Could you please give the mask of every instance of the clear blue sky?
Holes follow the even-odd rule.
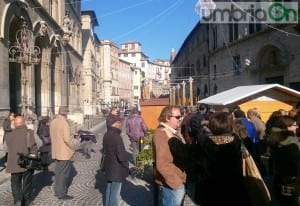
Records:
[[[99,26],[95,27],[95,32],[98,36],[100,40],[108,39],[114,42],[119,46],[124,42],[135,41],[142,43],[142,51],[152,60],[159,58],[169,59],[171,50],[173,47],[177,52],[187,36],[195,26],[199,20],[199,17],[195,11],[195,5],[198,0],[82,0],[82,10],[94,10],[96,14]]]

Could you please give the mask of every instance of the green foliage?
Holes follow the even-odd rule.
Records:
[[[137,172],[139,175],[143,175],[145,171],[144,171],[146,167],[152,166],[153,160],[152,144],[152,140],[154,133],[154,131],[148,131],[148,133],[144,138],[144,145],[142,151],[138,154],[137,159]]]

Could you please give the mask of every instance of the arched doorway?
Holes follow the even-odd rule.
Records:
[[[48,89],[47,85],[47,81],[48,75],[43,74],[43,73],[47,73],[42,71],[42,69],[48,69],[47,64],[49,62],[46,62],[48,58],[47,57],[48,54],[46,49],[49,47],[49,37],[47,31],[47,26],[44,21],[40,21],[35,27],[35,31],[34,32],[36,37],[35,40],[35,47],[36,45],[40,49],[41,53],[40,54],[41,60],[39,64],[35,64],[34,67],[34,109],[33,111],[39,116],[45,115],[45,111],[43,111],[45,106],[48,105],[46,100],[43,101],[42,98],[46,96],[47,90]],[[44,78],[44,82],[42,82],[42,78]],[[43,64],[41,63],[44,62]]]
[[[22,91],[22,84],[26,84],[25,79],[22,79],[21,70],[22,65],[21,64],[17,62],[12,60],[12,55],[10,52],[9,57],[10,58],[9,65],[9,105],[12,111],[16,112],[21,114],[22,110],[22,104],[23,100],[21,99],[23,98]],[[14,18],[11,23],[9,27],[9,40],[11,43],[9,47],[13,46],[16,41],[16,34],[17,32],[20,28],[20,19],[16,18]]]
[[[257,59],[258,59],[259,73],[260,79],[265,83],[276,83],[284,85],[284,73],[288,66],[288,60],[281,49],[274,45],[267,45],[261,49],[258,54]]]

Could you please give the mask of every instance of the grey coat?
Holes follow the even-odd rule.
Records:
[[[24,172],[26,169],[20,167],[17,162],[19,157],[18,153],[28,153],[27,140],[27,131],[28,131],[30,135],[29,142],[30,153],[36,153],[37,151],[37,147],[36,143],[34,139],[34,133],[32,130],[28,130],[26,126],[25,125],[23,126],[17,127],[11,132],[7,133],[6,138],[8,157],[6,171],[8,173],[15,173]]]

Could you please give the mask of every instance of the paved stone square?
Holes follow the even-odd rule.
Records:
[[[49,165],[49,171],[36,172],[34,176],[34,204],[40,206],[61,206],[59,205],[68,206],[93,206],[104,205],[103,198],[105,194],[106,183],[104,178],[104,174],[99,170],[99,165],[101,157],[100,150],[102,146],[102,138],[105,131],[105,125],[104,123],[93,129],[97,134],[97,143],[92,145],[92,154],[90,159],[86,159],[80,149],[75,153],[74,160],[74,167],[72,171],[72,182],[69,191],[69,195],[73,195],[75,199],[62,201],[57,199],[54,195],[51,186],[53,184],[54,174],[54,164]],[[121,193],[122,200],[120,206],[153,206],[152,180],[152,177],[142,178],[137,177],[134,179],[128,177],[123,185]],[[0,173],[0,206],[12,206],[13,202],[10,184],[10,174],[7,174],[4,169]],[[131,153],[129,145],[130,143],[127,136],[123,132],[122,135],[125,146],[128,152]],[[194,205],[187,196],[184,205]]]

